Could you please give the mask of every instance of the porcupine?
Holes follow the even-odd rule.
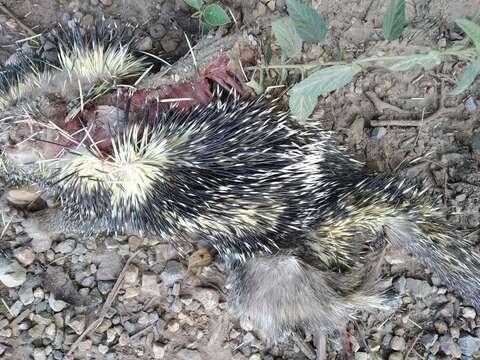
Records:
[[[207,106],[151,111],[150,105],[132,115],[127,105],[121,117],[118,110],[104,116],[105,122],[92,122],[93,131],[75,117],[86,111],[86,104],[99,95],[117,89],[117,80],[141,76],[145,67],[141,61],[131,56],[122,39],[104,43],[111,36],[93,36],[79,48],[78,32],[73,31],[74,41],[60,45],[59,66],[52,68],[29,63],[20,77],[8,75],[9,82],[0,99],[2,113],[14,118],[9,124],[21,139],[4,151],[3,178],[14,183],[32,182],[57,196],[65,213],[65,227],[123,232],[128,228],[167,239],[179,247],[190,233],[196,233],[215,248],[229,268],[230,310],[239,317],[248,318],[267,339],[277,340],[299,327],[329,333],[358,310],[371,310],[385,306],[385,299],[378,285],[376,266],[380,249],[387,244],[412,254],[469,303],[480,309],[480,256],[468,250],[470,243],[445,220],[431,198],[407,180],[368,172],[337,145],[330,132],[299,123],[265,99],[243,100],[230,96],[225,100],[213,98]],[[56,110],[55,117],[42,111],[46,102]],[[108,61],[118,65],[117,73],[105,70]],[[20,120],[35,128],[35,137],[25,130]],[[32,106],[32,93],[38,105]],[[27,166],[35,161],[42,166]]]

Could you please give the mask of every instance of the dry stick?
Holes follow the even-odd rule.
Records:
[[[0,11],[4,13],[6,15],[14,19],[19,25],[22,29],[26,31],[29,35],[33,36],[37,35],[30,27],[25,24],[14,14],[6,7],[1,3],[0,4]]]
[[[317,356],[316,355],[312,348],[295,332],[292,335],[293,340],[295,343],[306,357],[311,360],[315,360]]]
[[[411,114],[410,111],[404,110],[398,107],[391,104],[385,102],[378,98],[376,94],[375,93],[371,91],[367,91],[365,94],[379,112],[383,113],[386,109],[394,111],[400,114],[404,114],[406,115]]]
[[[95,330],[103,321],[107,313],[116,297],[121,286],[123,282],[124,277],[129,266],[131,262],[138,254],[142,250],[140,249],[130,256],[130,257],[125,264],[113,288],[109,294],[101,310],[97,320],[91,323],[77,339],[72,345],[69,351],[66,355],[67,357],[71,356],[74,351],[82,340],[91,332]]]
[[[422,120],[407,120],[395,119],[393,120],[373,120],[369,123],[374,127],[379,126],[388,126],[409,127],[416,127],[422,124]],[[455,107],[441,108],[431,115],[423,119],[423,123],[425,124],[432,121],[437,119],[442,116],[460,111],[465,106],[462,104]]]

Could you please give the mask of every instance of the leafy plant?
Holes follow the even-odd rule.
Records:
[[[461,19],[456,22],[476,47],[454,47],[443,50],[433,50],[427,53],[404,54],[393,56],[386,56],[382,54],[366,58],[354,60],[349,63],[344,63],[344,55],[340,52],[340,61],[336,63],[296,65],[277,65],[273,68],[279,69],[294,68],[302,70],[302,74],[309,73],[307,77],[293,86],[289,93],[289,105],[293,115],[300,121],[306,120],[312,113],[318,101],[318,97],[329,93],[343,87],[352,81],[360,73],[368,67],[375,66],[380,66],[395,72],[408,72],[415,73],[428,70],[441,63],[445,57],[451,56],[471,62],[466,68],[452,95],[456,95],[466,90],[480,73],[480,26],[466,19]],[[320,43],[324,41],[326,34],[326,27],[322,17],[314,9],[298,0],[287,0],[288,17],[277,20],[272,23],[272,30],[280,46],[283,60],[298,54],[301,50],[303,41],[307,42]],[[384,21],[384,28],[385,38],[391,40],[400,37],[405,25],[405,0],[391,0]]]
[[[405,0],[390,0],[388,8],[386,13],[384,17],[384,21],[383,28],[385,39],[389,40],[393,40],[398,39],[401,35],[404,29],[405,25]]]
[[[209,27],[223,26],[229,24],[231,21],[231,19],[223,8],[219,5],[214,3],[212,4],[204,5],[203,0],[183,0],[190,6],[197,10],[192,14],[192,17],[197,18],[203,23]]]

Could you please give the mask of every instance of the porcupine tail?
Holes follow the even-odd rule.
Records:
[[[429,269],[439,278],[442,283],[462,296],[465,302],[480,310],[480,255],[472,250],[472,243],[465,238],[461,232],[456,230],[442,218],[440,214],[432,209],[420,209],[419,214],[410,214],[406,213],[400,216],[385,219],[384,231],[390,243],[395,247],[401,249],[412,255],[423,265]]]

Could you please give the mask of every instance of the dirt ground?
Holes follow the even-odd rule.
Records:
[[[97,318],[122,269],[126,271],[124,283],[104,320],[96,330],[80,341],[74,355],[76,359],[117,359],[240,360],[307,359],[313,348],[311,334],[305,334],[305,341],[292,341],[267,347],[248,323],[238,323],[225,312],[224,265],[216,258],[212,265],[191,273],[186,271],[188,259],[179,258],[172,248],[152,238],[141,239],[137,237],[81,238],[65,235],[50,239],[32,237],[31,214],[10,208],[3,197],[0,201],[3,216],[11,221],[2,234],[0,249],[6,257],[14,257],[27,273],[27,280],[19,287],[0,286],[1,309],[0,322],[0,359],[65,359],[69,349],[86,327]],[[399,172],[423,182],[440,195],[451,222],[468,231],[473,242],[478,244],[480,231],[480,135],[480,118],[477,103],[480,97],[480,84],[478,80],[464,95],[449,95],[466,63],[451,60],[421,75],[395,74],[377,70],[363,74],[347,87],[321,99],[313,117],[326,128],[336,130],[339,140],[372,169],[389,172]],[[375,314],[362,314],[348,326],[355,359],[480,359],[480,316],[411,259],[389,252],[383,272],[392,276],[392,297],[398,302],[392,311]],[[480,0],[412,0],[407,2],[408,24],[401,41],[385,42],[382,38],[382,20],[387,2],[382,0],[312,1],[328,25],[328,40],[325,46],[305,45],[303,55],[294,61],[299,64],[315,61],[320,57],[327,61],[338,61],[339,48],[345,50],[347,60],[382,52],[401,53],[450,46],[462,37],[453,22],[460,17],[480,20]],[[139,25],[142,31],[144,48],[151,53],[178,56],[188,52],[184,32],[194,41],[199,39],[198,23],[190,17],[191,9],[181,0],[90,0],[86,1],[48,0],[6,1],[1,2],[37,34],[55,24],[77,19],[86,27],[103,17]],[[221,0],[222,4],[230,8],[240,27],[258,35],[270,33],[269,22],[285,14],[285,0],[251,1]],[[0,60],[3,64],[14,49],[14,42],[29,35],[10,15],[0,15]],[[337,338],[328,339],[328,357],[335,360],[341,345]],[[197,287],[198,279],[206,279],[215,286]],[[407,120],[418,120],[414,126],[405,126]],[[133,252],[135,256],[126,268],[125,262]],[[49,281],[40,285],[46,272]],[[414,165],[407,162],[421,156]]]

